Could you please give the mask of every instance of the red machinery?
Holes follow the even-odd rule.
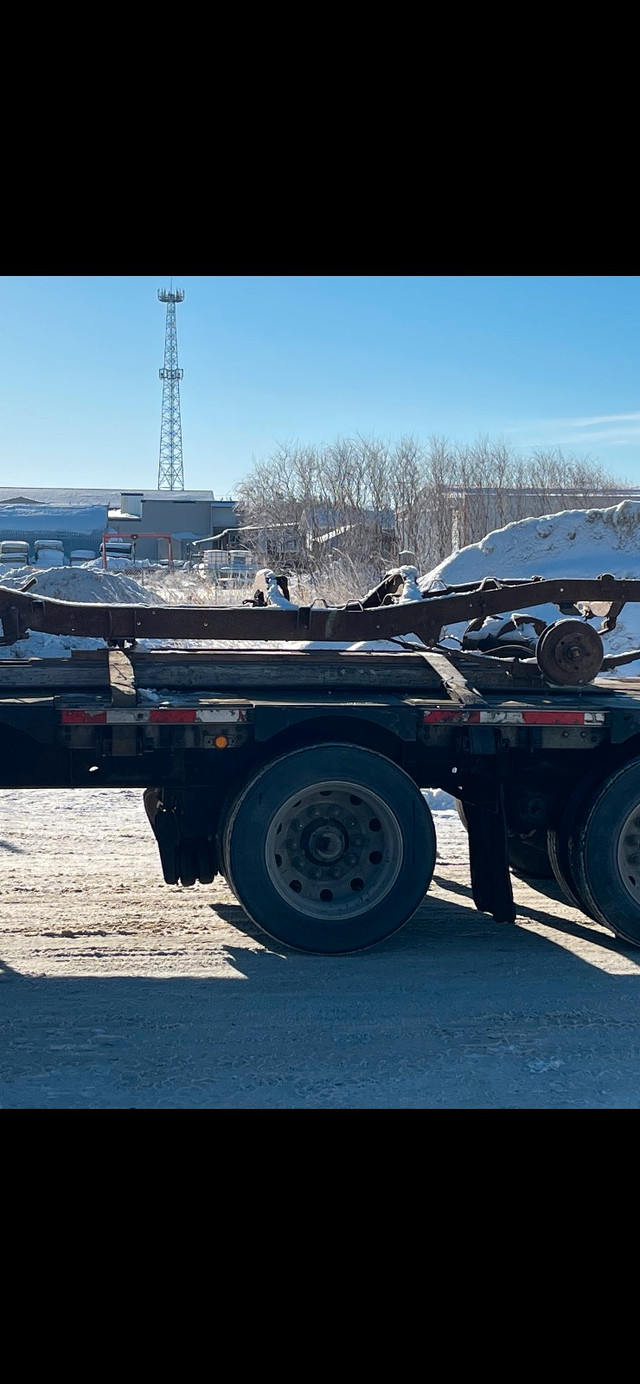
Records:
[[[169,533],[149,532],[120,533],[110,532],[104,532],[102,535],[101,550],[102,558],[102,566],[106,571],[107,563],[107,553],[106,544],[109,539],[114,540],[129,539],[132,543],[134,557],[135,559],[135,547],[136,541],[140,538],[159,538],[166,539],[168,544],[168,561],[169,569],[173,570],[173,560],[172,539]]]

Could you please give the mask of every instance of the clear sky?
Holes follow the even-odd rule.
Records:
[[[157,298],[157,289],[172,284],[186,292],[177,312],[185,488],[213,490],[217,498],[229,497],[255,461],[268,457],[279,443],[322,444],[355,434],[395,441],[408,434],[425,441],[434,434],[465,443],[477,437],[502,438],[521,450],[558,445],[566,453],[596,459],[634,486],[640,483],[640,276],[195,276],[170,274],[149,276],[1,276],[0,385],[3,418],[0,435],[0,484],[156,488],[158,471],[166,307]]]

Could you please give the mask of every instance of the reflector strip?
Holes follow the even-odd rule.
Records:
[[[225,724],[242,722],[246,719],[246,708],[231,707],[201,708],[171,708],[163,707],[143,709],[133,706],[130,708],[111,708],[95,712],[76,709],[64,709],[60,711],[61,724],[71,725],[112,724],[125,725],[154,724],[209,724],[213,722]]]
[[[221,707],[206,707],[197,710],[197,720],[203,722],[223,722],[236,721],[243,722],[246,718],[246,709],[241,707],[237,708]]]
[[[179,709],[159,708],[148,712],[148,721],[152,723],[174,724],[181,723],[195,723],[197,718],[196,709]]]
[[[536,710],[465,709],[458,707],[438,708],[424,713],[424,723],[436,723],[544,726],[587,725],[597,725],[604,724],[607,714],[603,712]]]
[[[61,722],[64,724],[106,724],[106,711],[91,713],[79,710],[63,710],[61,713]]]

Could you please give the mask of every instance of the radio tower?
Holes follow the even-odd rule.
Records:
[[[158,478],[158,489],[184,490],[184,481],[179,381],[183,378],[183,370],[178,367],[176,304],[184,300],[184,291],[162,289],[157,291],[158,301],[167,303],[164,360],[164,366],[159,372],[159,378],[163,381],[160,447]]]

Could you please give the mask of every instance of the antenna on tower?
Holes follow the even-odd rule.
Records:
[[[158,300],[167,304],[165,337],[164,366],[159,372],[159,377],[163,382],[159,465],[158,476],[158,489],[184,490],[184,480],[179,382],[183,377],[183,370],[178,367],[176,304],[184,300],[184,290],[172,289],[172,278],[169,292],[164,288],[157,291]]]

